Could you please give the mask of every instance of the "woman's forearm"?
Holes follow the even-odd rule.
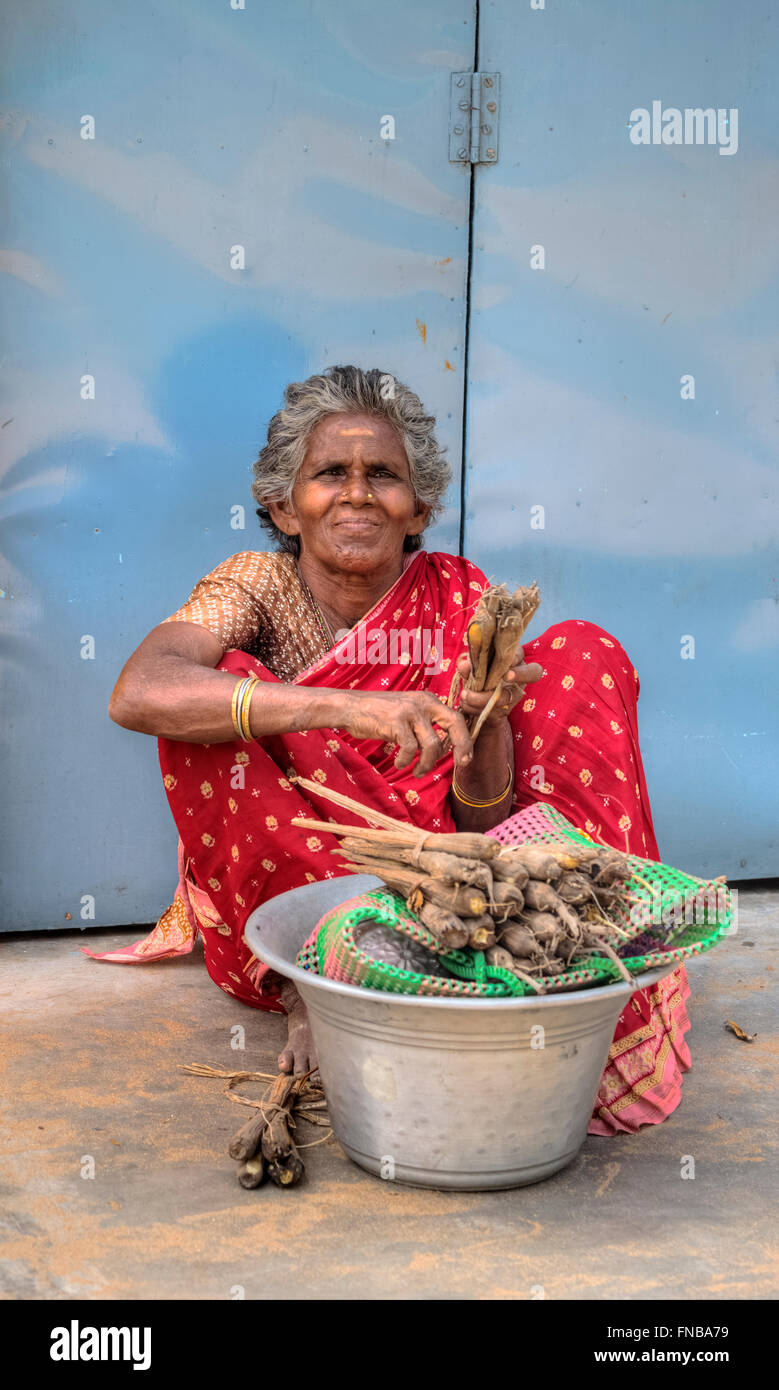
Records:
[[[450,808],[458,830],[483,832],[496,826],[510,814],[513,799],[514,771],[513,736],[508,719],[498,724],[485,724],[476,741],[472,763],[456,773],[456,789],[468,800],[494,803],[483,807],[471,807],[457,796],[454,785],[450,792]]]
[[[231,709],[233,692],[241,677],[220,671],[209,671],[178,659],[172,659],[158,668],[158,678],[134,713],[127,711],[124,717],[111,716],[126,727],[158,737],[205,744],[236,740]],[[333,726],[343,705],[343,692],[327,689],[311,689],[283,683],[261,682],[253,691],[250,708],[250,729],[254,738]]]
[[[214,669],[223,656],[219,642],[203,629],[193,631],[191,625],[162,624],[149,635],[125,665],[109,703],[109,716],[125,728],[158,737],[205,744],[231,741],[236,738],[231,709],[233,691],[241,677]],[[332,727],[343,710],[343,692],[262,681],[252,696],[250,726],[254,738],[318,727]]]

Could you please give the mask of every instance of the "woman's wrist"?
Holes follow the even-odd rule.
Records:
[[[502,789],[498,794],[494,796],[475,798],[471,795],[467,795],[458,785],[456,771],[453,776],[451,789],[454,795],[461,804],[480,809],[496,805],[506,799],[513,788],[513,782],[514,774],[513,769],[507,762],[504,774],[506,779]]]
[[[458,829],[486,830],[501,822],[508,815],[513,801],[514,776],[513,738],[509,720],[498,724],[484,725],[474,747],[473,761],[466,767],[458,770],[452,784],[450,806]]]
[[[474,746],[473,758],[467,766],[457,770],[457,786],[470,799],[486,799],[496,796],[505,787],[508,775],[507,763],[513,777],[514,766],[511,727],[507,719],[500,724],[485,725],[481,730]]]

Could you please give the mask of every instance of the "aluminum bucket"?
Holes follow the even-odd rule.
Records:
[[[468,1190],[503,1189],[533,1183],[550,1176],[572,1161],[584,1141],[598,1085],[618,1019],[633,990],[626,982],[544,998],[460,999],[393,995],[330,980],[300,969],[294,963],[298,951],[322,914],[346,900],[380,884],[374,876],[361,875],[310,884],[277,896],[251,914],[244,933],[253,953],[281,974],[294,980],[309,1013],[333,1130],[346,1153],[361,1167],[382,1178],[425,1187]],[[675,967],[674,962],[640,976],[641,987],[654,983]]]

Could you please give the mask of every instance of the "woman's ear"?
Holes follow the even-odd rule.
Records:
[[[291,501],[287,498],[280,502],[269,502],[266,507],[275,526],[286,535],[292,536],[300,534],[300,526]]]
[[[415,514],[407,525],[406,530],[408,535],[417,536],[425,529],[429,521],[431,513],[431,507],[417,500]]]

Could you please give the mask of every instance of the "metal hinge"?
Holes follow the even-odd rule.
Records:
[[[451,74],[450,116],[449,131],[450,139],[449,162],[480,163],[493,163],[497,161],[500,93],[500,73],[462,72]]]

